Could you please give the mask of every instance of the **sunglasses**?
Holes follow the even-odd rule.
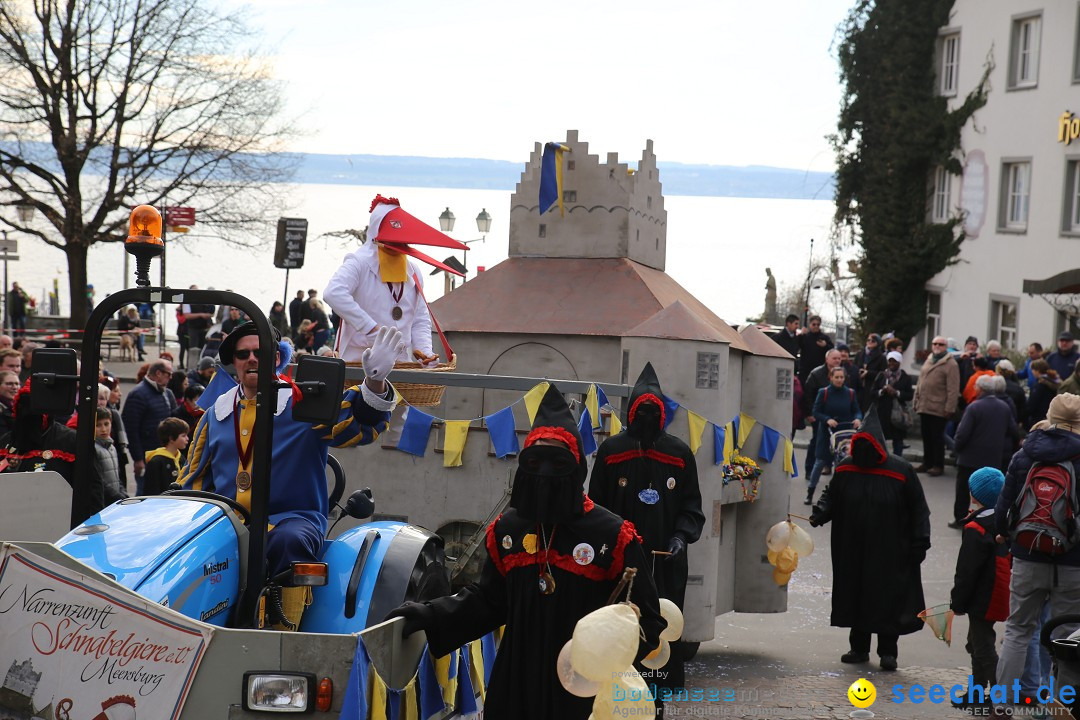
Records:
[[[935,342],[931,344],[934,346],[944,346],[947,344],[945,343],[939,342]]]
[[[249,359],[253,354],[257,354],[259,350],[257,349],[240,349],[233,351],[234,359],[245,360]]]

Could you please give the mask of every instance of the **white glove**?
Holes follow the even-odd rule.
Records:
[[[362,363],[366,376],[376,382],[385,380],[388,374],[393,367],[396,359],[406,348],[401,332],[395,327],[382,326],[379,329],[372,346],[364,351],[362,355]]]

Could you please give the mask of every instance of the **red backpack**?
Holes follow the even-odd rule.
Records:
[[[1054,556],[1061,555],[1075,547],[1080,541],[1077,525],[1078,505],[1074,467],[1071,460],[1059,463],[1035,463],[1029,471],[1022,489],[1010,511],[1013,540],[1026,549]]]

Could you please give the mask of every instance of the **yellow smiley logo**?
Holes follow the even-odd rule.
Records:
[[[865,679],[859,678],[849,687],[847,695],[851,704],[857,708],[868,708],[876,701],[876,688],[872,683]]]

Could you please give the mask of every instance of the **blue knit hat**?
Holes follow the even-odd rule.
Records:
[[[988,507],[994,507],[1004,484],[1004,476],[1000,470],[992,467],[984,467],[973,472],[969,479],[968,484],[971,495],[982,505]]]

